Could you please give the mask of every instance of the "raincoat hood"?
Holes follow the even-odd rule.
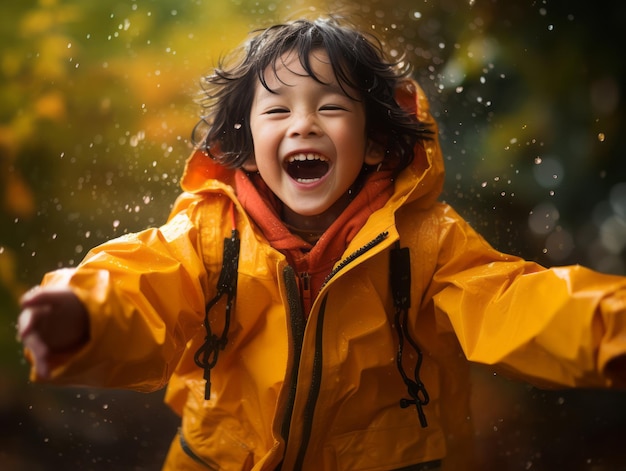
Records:
[[[415,147],[415,155],[410,165],[399,174],[396,180],[396,191],[390,202],[391,206],[395,209],[407,202],[419,201],[419,207],[427,208],[433,205],[438,198],[443,188],[444,176],[444,168],[442,155],[437,135],[437,126],[430,113],[428,101],[423,91],[416,82],[407,79],[396,89],[396,100],[402,107],[415,115],[426,131],[430,133],[429,138],[419,141]],[[187,161],[181,181],[181,186],[184,191],[190,193],[200,193],[220,186],[219,182],[233,188],[236,170],[225,167],[213,159],[205,152],[201,150],[195,150]]]

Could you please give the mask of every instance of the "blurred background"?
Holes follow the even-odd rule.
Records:
[[[624,100],[626,74],[624,58],[626,3],[616,1],[444,0],[362,0],[355,2],[244,0],[24,0],[1,4],[0,27],[0,465],[3,470],[159,470],[178,421],[162,403],[162,394],[47,387],[28,383],[28,370],[14,336],[18,297],[50,269],[77,264],[91,247],[113,237],[162,223],[179,191],[178,180],[190,148],[189,137],[201,111],[196,103],[200,79],[220,57],[244,40],[248,31],[288,18],[331,12],[348,14],[353,21],[382,35],[393,54],[406,53],[438,119],[448,174],[443,198],[452,204],[497,248],[548,265],[579,263],[607,273],[626,274],[626,158]],[[626,464],[626,394],[596,391],[543,391],[499,377],[484,367],[475,367],[472,402],[476,425],[476,448],[484,470],[625,470]]]

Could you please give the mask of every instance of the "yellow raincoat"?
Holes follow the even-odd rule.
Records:
[[[549,269],[494,250],[450,207],[437,201],[444,177],[441,152],[436,139],[423,143],[426,159],[417,159],[398,176],[391,200],[372,215],[348,246],[307,316],[302,312],[295,274],[283,255],[272,247],[243,210],[233,190],[233,172],[218,166],[198,151],[189,160],[183,180],[184,191],[163,227],[121,237],[92,250],[78,267],[47,274],[44,284],[71,286],[90,312],[90,342],[70,358],[59,358],[53,373],[53,382],[153,391],[168,385],[166,401],[183,418],[179,436],[174,439],[165,467],[169,470],[276,470],[392,470],[436,462],[449,454],[443,468],[464,469],[464,456],[455,449],[470,432],[468,361],[498,366],[513,376],[541,385],[610,387],[613,383],[605,368],[612,358],[626,353],[626,278],[599,274],[578,266]],[[226,342],[211,373],[211,400],[205,400],[203,372],[193,360],[206,335],[203,323],[206,303],[216,295],[225,239],[230,238],[233,218],[240,238],[237,291]],[[410,251],[410,306],[402,323],[408,329],[400,331],[389,280],[390,252],[397,242]],[[418,404],[411,402],[397,362],[402,336],[404,373],[426,388],[417,390]],[[225,299],[210,311],[210,328],[219,335],[225,327]],[[417,93],[419,119],[435,128],[422,92]],[[420,409],[428,426],[420,424]],[[418,379],[412,372],[419,361]],[[415,338],[420,349],[409,344]]]

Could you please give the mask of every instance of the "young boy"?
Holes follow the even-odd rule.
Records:
[[[614,387],[626,385],[626,280],[576,266],[550,269],[495,251],[448,206],[437,201],[443,183],[443,163],[434,124],[424,95],[399,64],[388,61],[376,40],[332,19],[281,24],[258,33],[246,44],[241,60],[207,78],[208,131],[187,163],[182,181],[183,191],[166,225],[111,241],[92,250],[78,267],[48,273],[41,287],[24,295],[18,329],[33,365],[32,380],[153,391],[168,385],[166,401],[182,418],[180,433],[174,440],[164,467],[169,470],[313,470],[472,469],[465,445],[472,432],[468,406],[468,360],[493,365],[515,377],[540,385]]]

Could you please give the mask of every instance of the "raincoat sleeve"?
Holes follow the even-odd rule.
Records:
[[[546,269],[539,265],[495,250],[447,205],[441,205],[438,251],[430,293],[439,329],[452,331],[459,341],[466,356],[470,361],[497,366],[505,373],[543,387],[599,387],[624,386],[626,371],[621,371],[619,376],[613,376],[611,361],[622,366],[626,349],[626,278],[598,273],[580,266],[571,266]]]
[[[142,391],[152,391],[163,387],[176,366],[188,341],[202,324],[205,302],[206,273],[199,247],[198,231],[193,219],[199,200],[189,195],[183,195],[178,201],[168,222],[162,227],[120,237],[91,250],[77,268],[59,270],[45,275],[42,285],[70,287],[83,303],[89,313],[90,339],[83,348],[68,357],[58,356],[54,361],[51,382],[66,384],[130,388]],[[34,367],[31,372],[32,380],[37,380]]]

